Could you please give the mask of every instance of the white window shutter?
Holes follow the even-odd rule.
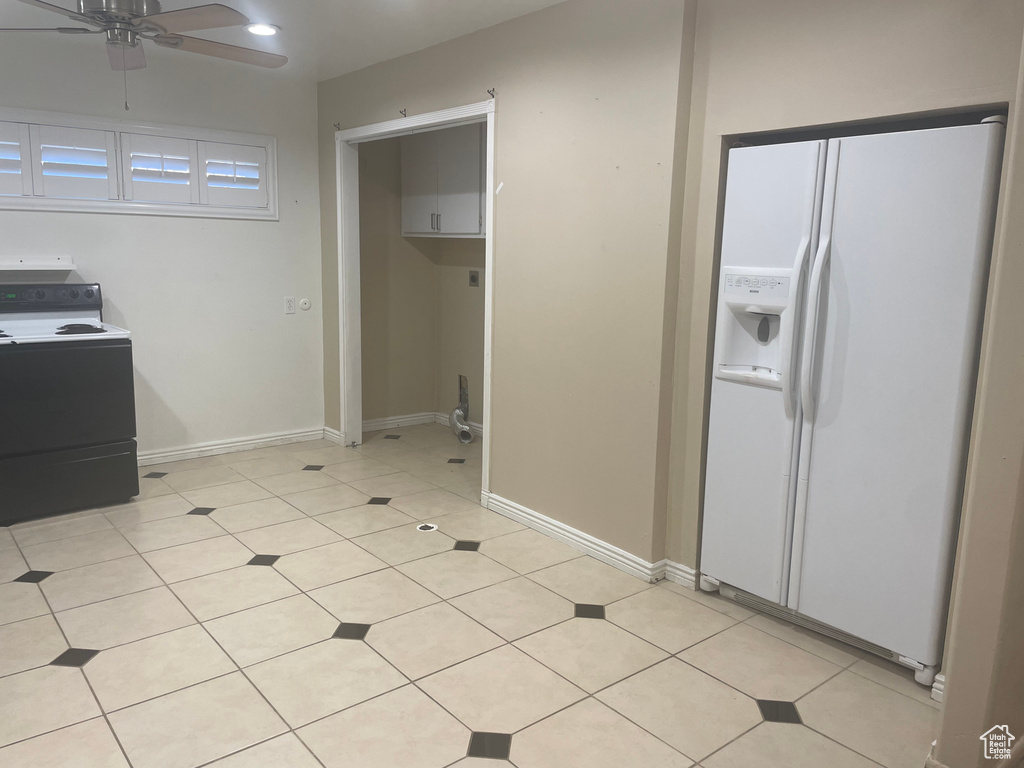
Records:
[[[125,199],[143,202],[182,204],[199,204],[199,178],[196,142],[192,140],[123,132],[121,136],[121,146]]]
[[[267,151],[265,147],[198,141],[200,173],[200,203],[212,206],[257,208],[267,208],[269,204],[268,183]]]
[[[32,194],[32,182],[29,128],[28,124],[12,122],[0,122],[0,196],[26,196]]]
[[[105,200],[119,200],[116,155],[116,133],[111,131],[44,125],[31,125],[30,130],[33,165],[33,186],[35,195],[50,198]]]

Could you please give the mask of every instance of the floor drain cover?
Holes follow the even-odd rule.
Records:
[[[428,532],[437,530],[437,525],[426,523],[417,526],[417,530],[424,532]]]

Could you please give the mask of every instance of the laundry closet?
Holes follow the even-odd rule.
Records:
[[[467,377],[470,424],[478,434],[482,420],[484,361],[485,210],[483,193],[486,126],[482,122],[363,143],[359,147],[359,208],[363,431],[427,421],[430,416],[444,423],[460,401],[459,376]]]

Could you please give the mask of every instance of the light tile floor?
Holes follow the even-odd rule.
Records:
[[[920,768],[936,731],[938,708],[907,672],[851,648],[719,598],[668,583],[646,584],[479,506],[480,445],[461,446],[444,426],[424,425],[373,433],[357,450],[317,441],[189,460],[140,469],[142,492],[135,502],[0,528],[0,764],[6,768],[286,768],[605,767],[802,768]]]

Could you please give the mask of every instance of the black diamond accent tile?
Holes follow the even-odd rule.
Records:
[[[504,760],[508,759],[510,753],[512,734],[481,732],[472,732],[468,753],[469,757],[487,758],[491,759]]]
[[[196,507],[186,514],[193,515],[208,515],[215,511],[215,508],[201,507]]]
[[[308,471],[320,471],[324,468],[323,465],[308,465],[303,467],[303,470]]]
[[[340,639],[362,640],[366,637],[371,625],[366,624],[341,622],[333,635],[333,638]]]
[[[448,459],[447,463],[452,464],[464,464],[466,460],[462,458],[451,458],[449,459]]]
[[[159,472],[151,472],[143,476],[147,479],[157,479],[165,477],[169,473]]]
[[[253,557],[246,565],[265,566],[271,566],[281,557],[277,555],[272,555],[258,554]]]
[[[401,438],[401,435],[386,435],[385,434],[384,439],[396,440]]]
[[[476,541],[470,541],[460,540],[455,543],[452,550],[465,551],[477,551],[480,546],[480,542]]]
[[[787,701],[763,700],[757,700],[758,706],[764,719],[769,722],[801,724],[802,720],[794,703]]]
[[[53,574],[53,572],[31,570],[14,579],[13,581],[27,583],[39,583]]]
[[[371,505],[387,505],[391,501],[391,497],[372,497],[367,503]]]
[[[101,651],[88,649],[69,648],[49,663],[53,666],[72,667],[82,667],[98,654]]]
[[[575,604],[575,617],[579,618],[596,619],[605,619],[605,606],[593,604]]]

